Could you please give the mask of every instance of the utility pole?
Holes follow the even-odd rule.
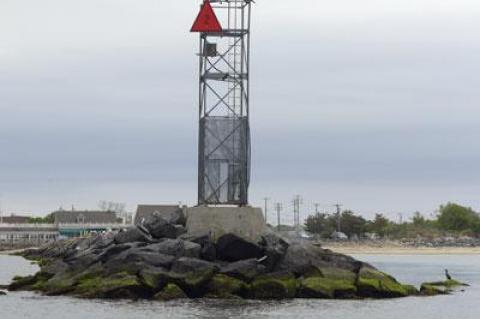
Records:
[[[317,216],[319,213],[319,208],[320,204],[319,203],[315,203],[313,204],[315,208],[315,212]]]
[[[264,199],[264,215],[265,223],[267,223],[268,217],[267,213],[268,207],[268,200],[271,198],[266,197],[262,199]]]
[[[0,194],[0,224],[3,224],[3,216],[2,201],[2,194]]]
[[[399,224],[403,224],[403,214],[401,213],[398,214],[399,220]]]
[[[280,214],[283,208],[283,205],[280,203],[276,203],[275,205],[275,209],[277,213],[277,230],[280,230],[281,221]]]
[[[334,206],[336,207],[336,211],[337,227],[337,232],[341,232],[341,207],[344,205],[340,204],[335,204]]]
[[[294,212],[294,226],[298,229],[300,225],[300,206],[303,202],[303,200],[300,195],[296,195],[293,200]]]

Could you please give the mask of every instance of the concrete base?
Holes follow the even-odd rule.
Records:
[[[187,221],[186,226],[188,234],[195,236],[200,236],[210,234],[215,241],[224,234],[228,233],[232,233],[238,236],[253,242],[257,242],[261,239],[261,235],[265,233],[267,229],[261,208],[245,207],[200,207],[187,208]]]

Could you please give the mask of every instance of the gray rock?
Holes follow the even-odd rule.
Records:
[[[196,258],[200,258],[201,248],[202,247],[198,244],[193,242],[185,241],[183,241],[183,256],[186,257]]]
[[[186,233],[187,232],[186,228],[182,225],[174,225],[176,233],[175,238],[177,238],[182,235]]]
[[[263,252],[262,248],[257,245],[237,236],[233,234],[225,234],[218,239],[217,244],[217,258],[227,261],[232,262],[254,258],[258,259],[259,258],[263,257]]]
[[[152,237],[159,239],[164,238],[172,238],[172,239],[177,237],[182,230],[177,228],[175,224],[170,222],[163,218],[158,214],[154,214],[146,219],[142,225],[150,233]]]
[[[163,254],[157,252],[145,251],[143,247],[133,247],[114,255],[113,255],[104,262],[103,267],[108,273],[112,273],[125,271],[131,273],[136,273],[145,268],[154,267],[160,267],[169,268],[176,257]]]
[[[265,261],[261,263],[266,266],[268,272],[274,270],[277,265],[282,259],[286,253],[289,246],[288,242],[279,236],[273,233],[269,233],[262,236],[262,238],[259,244],[264,250],[264,254],[267,258],[266,257]]]
[[[153,244],[146,246],[142,250],[155,252],[163,254],[170,255],[177,257],[187,257],[198,258],[200,257],[201,247],[199,244],[179,239],[166,239],[158,243]]]
[[[99,262],[101,257],[88,251],[81,251],[74,255],[63,260],[67,265],[68,263],[69,269],[70,269],[77,272],[84,270],[91,266],[93,264]]]
[[[231,263],[221,267],[220,272],[222,274],[235,278],[248,282],[254,278],[266,272],[266,267],[258,263],[256,259],[247,259],[249,260],[244,260]]]
[[[178,207],[178,209],[159,212],[159,211],[154,212],[152,215],[147,217],[142,223],[143,225],[150,223],[157,217],[159,217],[163,219],[167,222],[174,225],[181,225],[185,226],[186,222],[186,219],[182,209]]]
[[[61,260],[55,260],[42,267],[42,271],[53,276],[54,275],[66,272],[69,268],[70,268],[68,264]]]
[[[144,249],[146,249],[160,253],[174,256],[179,257],[181,257],[183,253],[183,240],[177,239],[165,239],[158,243],[152,244],[145,247]]]
[[[279,262],[275,268],[276,271],[285,270],[294,272],[297,276],[301,276],[305,272],[311,270],[313,266],[322,268],[323,267],[335,267],[346,270],[353,271],[358,268],[358,263],[354,258],[344,255],[338,254],[310,243],[302,242],[297,242],[295,243],[291,243],[284,256]]]
[[[174,262],[171,270],[172,272],[181,274],[193,272],[202,272],[211,271],[213,272],[218,271],[219,267],[215,264],[210,262],[194,258],[185,257],[181,257]]]
[[[114,241],[117,245],[120,244],[135,242],[152,242],[152,237],[142,231],[137,227],[132,227],[124,231],[122,231],[116,234],[114,238]]]
[[[215,244],[211,242],[207,242],[209,243],[205,243],[201,248],[200,257],[205,260],[213,262],[214,261],[217,259],[216,254],[216,249],[217,249]]]
[[[103,262],[104,263],[110,259],[115,257],[121,253],[135,247],[138,247],[138,243],[124,243],[126,244],[121,244],[112,246],[108,248],[102,253],[99,256],[99,261]]]
[[[204,236],[185,236],[183,239],[199,244],[201,246],[200,257],[201,259],[213,262],[217,259],[216,249],[217,249],[215,244],[210,238],[210,236],[206,235],[202,235]]]
[[[133,251],[128,251],[125,258],[130,262],[142,262],[146,264],[151,266],[169,268],[176,257],[168,255],[157,253],[135,250]]]

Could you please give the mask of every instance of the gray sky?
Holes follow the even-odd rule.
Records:
[[[286,0],[258,0],[254,9],[252,92],[253,170],[251,190],[252,204],[260,205],[265,195],[289,208],[294,193],[304,194],[304,214],[318,201],[325,210],[338,201],[368,217],[377,212],[383,212],[394,218],[401,211],[405,216],[417,210],[430,214],[445,201],[454,201],[480,209],[480,140],[480,39],[480,3],[473,0],[342,0],[338,1]],[[139,203],[196,203],[197,89],[197,36],[188,33],[201,1],[117,0],[1,0],[0,5],[0,189],[2,207],[8,212],[43,214],[59,207],[95,208],[99,199],[126,202],[131,210]]]

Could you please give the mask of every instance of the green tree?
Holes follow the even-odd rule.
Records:
[[[442,205],[440,208],[439,213],[437,217],[437,221],[440,228],[446,231],[457,232],[468,231],[472,231],[474,232],[479,230],[480,220],[479,215],[470,208],[466,207],[453,203],[449,203],[446,205]]]
[[[54,214],[52,213],[49,214],[43,217],[30,217],[28,221],[28,223],[33,224],[53,224],[54,222]]]
[[[327,220],[327,215],[325,214],[318,213],[313,215],[308,216],[305,222],[305,229],[309,232],[313,233],[314,234],[323,234],[326,230],[328,221]]]
[[[340,219],[341,227],[341,231],[350,237],[354,235],[360,236],[365,233],[367,221],[363,217],[356,215],[350,210],[347,210],[342,212]]]
[[[370,222],[369,227],[368,225],[368,230],[375,233],[381,237],[384,237],[387,233],[390,223],[390,221],[382,214],[376,214],[374,220]]]
[[[419,227],[424,226],[427,224],[427,220],[426,219],[419,211],[415,212],[412,218],[412,221],[413,225]]]

